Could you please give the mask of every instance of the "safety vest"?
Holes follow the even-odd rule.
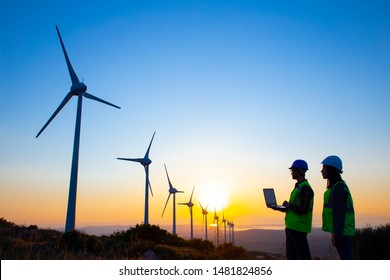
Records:
[[[334,188],[338,185],[343,188],[347,191],[348,195],[346,202],[346,209],[344,221],[343,235],[354,236],[355,232],[355,219],[353,201],[348,186],[343,182],[337,182],[332,186],[325,191],[324,196],[324,203],[322,217],[322,230],[332,233],[334,233],[333,212],[334,201],[333,197],[334,193]]]
[[[312,219],[313,201],[314,195],[310,202],[310,210],[304,214],[300,214],[296,213],[290,209],[287,209],[285,218],[285,222],[286,228],[297,230],[297,231],[309,233],[312,229]],[[291,193],[289,203],[296,205],[301,205],[299,195],[301,190],[304,185],[312,189],[310,185],[307,180],[305,180],[297,185]]]

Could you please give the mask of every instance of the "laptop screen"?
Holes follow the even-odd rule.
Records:
[[[263,189],[266,205],[268,206],[272,205],[276,205],[277,204],[276,199],[275,193],[273,188],[265,188]]]

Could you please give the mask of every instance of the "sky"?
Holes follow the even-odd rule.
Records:
[[[93,1],[1,1],[0,3],[0,130],[0,216],[14,223],[54,228],[65,226],[77,99],[71,100],[39,137],[34,138],[69,91],[71,82],[55,27],[59,27],[67,52],[77,75],[88,87],[89,93],[121,107],[120,110],[85,98],[83,104],[76,218],[76,228],[91,225],[133,225],[144,221],[144,169],[139,163],[120,161],[117,157],[131,158],[144,156],[152,136],[156,132],[150,152],[150,179],[154,196],[150,198],[150,224],[172,225],[172,200],[162,218],[162,212],[168,196],[168,183],[164,168],[165,163],[173,186],[185,192],[176,195],[176,202],[187,202],[194,186],[194,224],[202,224],[202,216],[198,202],[208,206],[210,224],[214,210],[235,222],[236,227],[249,225],[284,224],[284,215],[266,208],[261,188],[274,187],[279,203],[288,199],[294,185],[288,168],[295,159],[305,159],[310,166],[306,176],[315,191],[313,226],[320,226],[323,197],[327,182],[321,176],[321,161],[328,155],[338,155],[343,161],[344,168],[343,179],[347,182],[354,199],[357,227],[390,223],[390,77],[390,3],[386,1],[257,1],[240,0],[192,1],[111,1],[106,3]],[[182,225],[190,223],[188,207],[177,205],[177,224]]]

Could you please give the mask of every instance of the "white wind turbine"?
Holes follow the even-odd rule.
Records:
[[[56,26],[57,33],[62,47],[63,53],[65,58],[72,83],[70,90],[58,107],[43,127],[36,136],[36,139],[40,135],[56,116],[69,101],[74,96],[78,96],[76,119],[75,129],[73,150],[71,170],[68,203],[67,214],[66,219],[65,232],[71,231],[75,229],[76,202],[77,192],[78,165],[79,159],[80,132],[81,126],[82,101],[84,97],[109,105],[119,109],[121,108],[86,92],[87,86],[82,82],[80,82],[71,64],[60,34],[58,27]]]
[[[207,210],[208,206],[205,207],[207,208],[203,208],[202,204],[199,201],[200,206],[202,210],[203,219],[202,222],[202,229],[203,227],[203,223],[205,226],[205,240],[208,240],[208,233],[207,220],[207,216],[208,212]]]
[[[148,148],[143,158],[116,158],[119,160],[123,160],[137,162],[144,166],[146,178],[145,183],[145,198],[144,219],[144,224],[149,224],[149,188],[152,196],[153,196],[153,192],[151,186],[149,178],[149,166],[152,162],[149,157],[149,154],[150,150],[155,134],[155,132],[154,132]]]
[[[189,207],[190,215],[190,238],[192,241],[193,237],[193,214],[192,207],[195,205],[192,203],[192,199],[194,191],[195,186],[194,185],[191,195],[190,200],[186,203],[178,203],[181,205],[185,205]]]
[[[216,245],[219,246],[219,216],[217,216],[215,207],[214,209],[215,210],[214,213],[214,222],[212,223],[216,224]]]
[[[176,201],[175,197],[176,193],[184,193],[183,191],[179,191],[175,188],[173,186],[170,180],[166,167],[165,163],[164,165],[167,176],[169,185],[169,195],[166,202],[162,215],[163,216],[165,211],[170,197],[173,195],[173,229],[172,233],[175,234],[176,234]]]

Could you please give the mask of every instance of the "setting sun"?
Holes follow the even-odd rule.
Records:
[[[208,206],[208,211],[214,211],[215,208],[216,212],[221,211],[228,206],[229,200],[229,194],[226,189],[221,184],[215,183],[207,183],[199,187],[198,196],[199,197],[199,201],[203,206],[204,207]]]

